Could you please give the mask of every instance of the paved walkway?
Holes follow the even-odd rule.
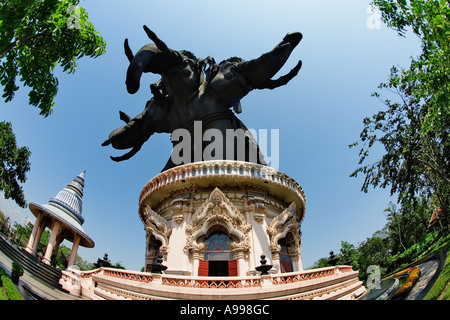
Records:
[[[429,260],[423,262],[417,265],[420,268],[421,272],[419,279],[412,289],[408,295],[405,300],[423,300],[423,299],[429,291],[436,281],[443,269],[446,261],[448,252],[440,251],[432,256]]]
[[[25,269],[23,276],[20,277],[17,287],[20,293],[21,293],[25,300],[88,300],[83,297],[78,297],[71,295],[65,291],[61,289],[54,288],[42,283],[29,273]],[[11,266],[12,262],[4,253],[0,251],[0,267],[4,269],[11,276]]]
[[[426,289],[429,283],[435,274],[438,269],[439,265],[439,259],[433,259],[418,265],[418,266],[421,271],[420,277],[409,294],[408,295],[405,300],[421,300],[424,298],[418,299]]]

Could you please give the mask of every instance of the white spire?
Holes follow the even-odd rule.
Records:
[[[86,169],[76,177],[63,189],[53,198],[51,198],[47,204],[56,206],[62,209],[74,218],[81,224],[85,223],[84,222],[84,218],[82,216],[82,202],[84,183]]]

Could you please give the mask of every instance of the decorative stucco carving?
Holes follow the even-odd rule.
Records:
[[[285,237],[289,232],[293,235],[294,239],[294,248],[288,248],[290,254],[300,254],[300,242],[301,234],[299,231],[301,224],[295,219],[295,215],[296,207],[295,202],[292,202],[279,216],[275,217],[267,228],[267,232],[269,236],[270,242],[270,248],[272,253],[280,253],[281,247],[278,243],[279,240]]]
[[[144,212],[143,216],[145,225],[145,230],[148,236],[153,235],[157,240],[161,241],[160,251],[163,255],[166,260],[169,248],[169,239],[172,232],[172,229],[167,221],[155,212],[148,206],[144,206]]]
[[[180,224],[185,218],[188,213],[192,212],[193,208],[192,200],[190,197],[186,198],[181,197],[176,199],[171,202],[172,208],[172,217],[174,221],[178,224]]]
[[[247,195],[248,199],[245,199],[245,203],[244,207],[246,211],[250,212],[253,216],[254,220],[260,223],[266,218],[267,212],[266,205],[266,201],[264,197],[258,196],[254,196],[252,197],[248,196]]]
[[[220,225],[226,228],[230,234],[235,236],[239,240],[230,242],[230,249],[242,251],[243,250],[248,251],[250,248],[250,239],[249,232],[251,229],[251,225],[247,223],[244,216],[225,195],[219,188],[215,188],[210,195],[205,201],[200,208],[195,211],[192,217],[190,224],[186,226],[186,240],[185,251],[202,251],[207,250],[203,242],[198,243],[197,240],[200,236],[205,235],[210,227],[214,225]]]

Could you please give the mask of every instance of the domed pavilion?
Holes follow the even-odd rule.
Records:
[[[63,189],[54,198],[50,198],[47,204],[39,204],[32,202],[29,205],[30,211],[37,217],[27,246],[26,251],[33,255],[37,255],[37,249],[44,230],[48,227],[51,231],[51,235],[43,260],[45,263],[50,265],[53,254],[58,252],[59,247],[63,240],[67,240],[73,242],[72,250],[68,262],[68,266],[74,266],[77,252],[80,245],[89,248],[93,248],[95,244],[93,240],[87,235],[82,226],[84,222],[82,214],[82,201],[85,178],[85,170],[77,176]]]

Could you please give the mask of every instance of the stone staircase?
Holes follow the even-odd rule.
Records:
[[[30,254],[23,249],[17,247],[13,245],[0,234],[0,251],[4,253],[7,257],[14,261],[18,262],[24,269],[24,270],[32,275],[42,282],[52,287],[56,288],[61,289],[61,284],[60,286],[59,281],[62,275],[61,271],[54,268],[42,262],[36,257]]]

